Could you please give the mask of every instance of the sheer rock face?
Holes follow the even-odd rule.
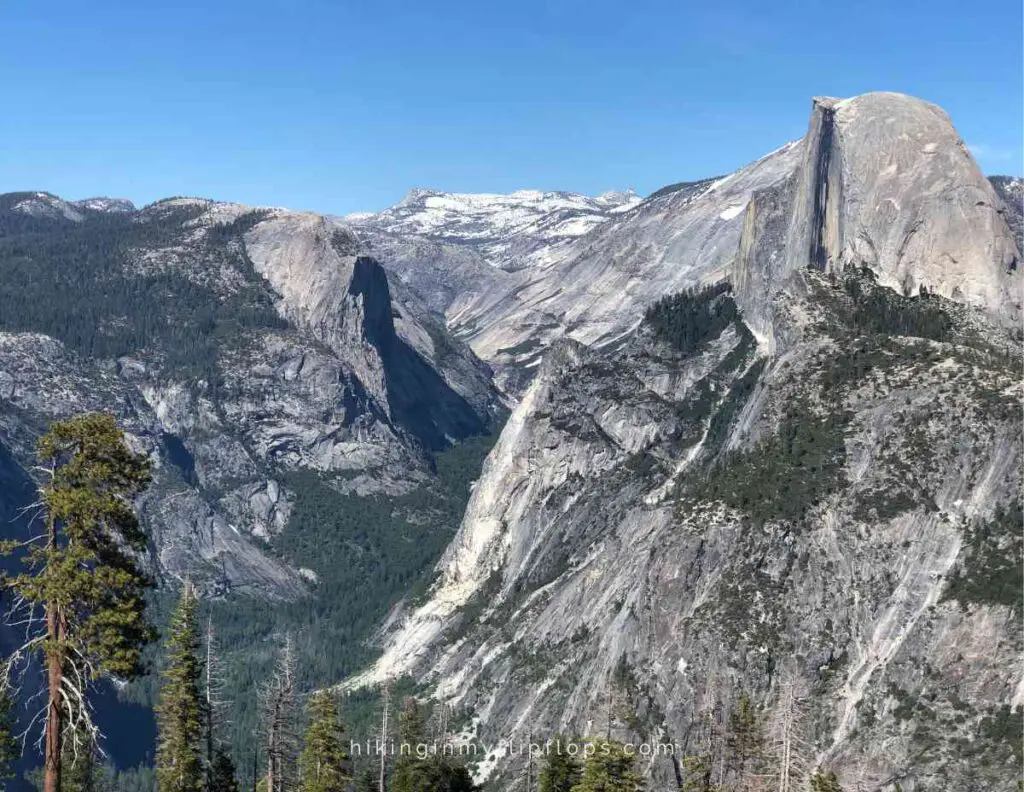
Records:
[[[788,260],[797,267],[807,256],[818,269],[865,264],[873,268],[887,285],[914,295],[923,285],[931,292],[974,305],[1020,313],[1020,297],[1011,278],[1021,253],[1000,211],[1000,202],[989,182],[982,175],[944,112],[934,105],[899,94],[875,93],[848,100],[816,99],[807,141]]]
[[[635,327],[644,308],[666,294],[724,277],[734,260],[744,221],[743,214],[754,192],[781,181],[797,166],[800,144],[787,145],[730,176],[652,198],[599,226],[542,265],[520,271],[502,290],[491,288],[449,318],[449,324],[478,354],[505,374],[511,391],[521,391],[549,344],[565,336],[588,345],[608,343]]]
[[[383,636],[384,655],[356,685],[407,672],[434,685],[437,697],[468,707],[479,717],[482,738],[496,741],[529,723],[534,732],[583,732],[587,722],[605,722],[610,692],[637,718],[613,721],[616,737],[637,742],[656,733],[696,754],[701,721],[746,690],[774,723],[784,686],[796,686],[808,698],[800,728],[807,760],[835,767],[845,783],[902,776],[925,787],[958,778],[967,789],[1007,780],[1006,741],[977,738],[978,766],[958,766],[959,742],[992,725],[1003,705],[1018,701],[1022,682],[1018,620],[1007,603],[958,601],[949,592],[973,557],[970,537],[1017,497],[1020,479],[1020,376],[1011,360],[972,353],[964,345],[894,337],[882,364],[848,383],[833,385],[833,365],[847,353],[849,340],[817,332],[832,307],[794,300],[775,321],[791,341],[783,354],[765,359],[737,330],[729,329],[694,356],[676,356],[641,327],[615,352],[600,352],[568,341],[555,345],[508,423],[473,492],[461,530],[445,555],[433,596]],[[806,403],[802,419],[844,413],[839,483],[816,498],[803,518],[754,520],[739,506],[697,493],[707,470],[779,433],[787,409]],[[672,782],[672,764],[664,760],[647,765],[655,789]],[[937,718],[932,728],[906,708],[926,695]],[[786,498],[769,478],[754,500]],[[831,294],[827,279],[812,272],[813,295]],[[766,367],[748,391],[738,385],[758,364]],[[522,770],[512,759],[496,765],[509,778]],[[614,681],[624,663],[633,682]]]
[[[1024,252],[1024,177],[992,176],[989,180],[1001,202],[1000,210],[1014,236],[1018,250]]]
[[[447,332],[411,306],[404,315],[393,307],[386,273],[374,259],[350,253],[353,241],[318,216],[288,215],[260,223],[246,237],[246,248],[258,271],[281,296],[280,312],[343,358],[375,402],[387,410],[389,419],[435,451],[444,448],[452,441],[485,431],[492,413],[501,404],[490,383],[490,372],[457,344],[443,344]],[[409,339],[399,335],[394,314],[403,319],[402,327]]]
[[[908,96],[875,93],[854,100],[816,99],[807,135],[726,177],[670,187],[639,203],[629,197],[563,212],[565,196],[517,198],[532,208],[417,191],[385,218],[331,218],[194,199],[170,199],[126,214],[138,229],[163,228],[122,262],[125,276],[211,290],[226,304],[250,287],[272,303],[274,319],[217,339],[216,382],[177,375],[160,349],[143,349],[114,361],[83,360],[49,338],[29,333],[0,334],[0,513],[13,513],[25,488],[32,444],[47,422],[86,409],[112,409],[157,463],[157,482],[141,504],[167,575],[189,573],[213,591],[244,583],[266,597],[301,597],[308,585],[263,548],[289,521],[288,472],[309,468],[360,494],[399,494],[429,475],[428,453],[486,427],[502,406],[490,372],[456,337],[468,342],[518,404],[477,481],[459,532],[438,567],[438,582],[424,603],[397,610],[382,632],[382,658],[358,683],[408,671],[430,682],[439,696],[471,707],[484,739],[612,721],[622,701],[631,717],[611,724],[616,737],[670,741],[697,752],[705,724],[745,690],[765,714],[774,736],[787,690],[807,700],[799,726],[805,761],[835,767],[847,787],[999,789],[1017,776],[1004,734],[1021,731],[1005,705],[1024,704],[1017,615],[988,578],[999,558],[1019,554],[1018,532],[999,523],[1020,489],[1020,372],[1007,326],[1019,319],[1019,253],[1011,185],[993,186],[980,175],[942,111]],[[683,355],[643,321],[645,309],[670,293],[728,278],[742,316]],[[0,233],[66,231],[118,213],[37,193],[0,196]],[[654,789],[679,786],[670,760],[644,764]],[[484,764],[511,779],[517,758],[492,758]],[[882,301],[856,303],[866,287]],[[881,284],[865,287],[864,265]]]
[[[210,504],[187,482],[167,453],[163,440],[167,429],[140,391],[119,377],[115,368],[79,358],[58,342],[43,335],[0,333],[0,364],[11,386],[0,399],[0,435],[8,449],[9,476],[19,471],[23,479],[30,480],[26,472],[31,470],[34,442],[50,421],[65,419],[82,412],[103,411],[116,413],[135,449],[149,454],[154,467],[154,482],[139,502],[140,512],[159,552],[155,561],[161,571],[176,576],[213,567],[225,567],[227,582],[245,583],[259,595],[276,599],[300,596],[305,589],[297,573],[266,554],[230,524],[230,515]]]
[[[142,509],[155,536],[160,572],[172,576],[188,575],[215,595],[241,585],[248,593],[275,598],[301,597],[310,588],[295,571],[268,555],[266,544],[286,528],[294,497],[285,483],[291,470],[318,470],[342,488],[364,494],[405,492],[430,476],[430,454],[490,428],[505,406],[490,381],[490,370],[407,293],[393,301],[385,273],[373,259],[348,254],[346,236],[317,216],[274,211],[256,213],[249,207],[195,199],[161,201],[104,227],[130,233],[134,246],[119,260],[127,283],[157,279],[170,294],[169,316],[176,291],[212,290],[223,304],[261,292],[281,317],[238,323],[229,334],[218,334],[208,366],[216,371],[214,377],[197,377],[168,363],[177,348],[142,348],[115,361],[82,359],[54,339],[32,334],[5,334],[0,345],[0,419],[9,425],[2,438],[22,471],[30,469],[34,438],[53,420],[84,410],[112,410],[157,461],[159,473]],[[20,194],[0,206],[25,217],[24,201],[42,201],[38,194]],[[45,233],[57,220],[28,215],[33,233]],[[94,214],[72,221],[84,227]],[[44,196],[54,206],[64,205],[57,197]]]
[[[963,580],[985,578],[978,536],[1017,558],[1019,529],[1000,527],[998,509],[1018,502],[1021,476],[1019,336],[1010,331],[1019,316],[1019,252],[990,183],[980,175],[942,111],[913,98],[882,93],[849,100],[815,100],[808,136],[723,180],[654,198],[587,235],[550,267],[517,273],[521,283],[478,314],[469,336],[477,352],[499,365],[530,365],[520,401],[489,458],[428,600],[385,626],[382,659],[351,685],[409,672],[434,684],[437,696],[467,706],[478,716],[480,733],[494,741],[523,729],[582,731],[609,718],[609,700],[625,700],[634,718],[614,723],[616,735],[635,741],[657,735],[696,753],[704,720],[746,690],[776,725],[785,691],[795,688],[808,702],[800,724],[806,761],[835,767],[845,785],[989,789],[1015,779],[1014,746],[992,730],[1024,698],[1019,656],[1022,646],[1013,606],[992,593],[961,594]],[[743,318],[688,355],[677,355],[641,323],[644,308],[668,292],[729,278]],[[811,431],[808,449],[830,448],[834,461],[786,456],[794,445],[772,439]],[[902,326],[892,318],[936,309],[950,326]],[[483,766],[509,779],[520,771],[515,757],[493,757]],[[648,764],[656,788],[677,783],[668,760]],[[810,476],[818,488],[799,511],[787,513]],[[860,278],[868,278],[879,301],[861,303]],[[729,496],[760,475],[762,490]],[[712,491],[707,483],[721,469],[731,471]],[[532,345],[503,358],[498,347]],[[969,741],[974,762],[959,762]]]

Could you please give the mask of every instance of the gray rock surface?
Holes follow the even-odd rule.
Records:
[[[807,137],[716,183],[655,198],[582,238],[555,264],[518,273],[521,287],[492,303],[470,335],[476,351],[499,364],[498,344],[537,342],[525,363],[536,371],[484,467],[458,534],[442,560],[430,598],[385,626],[380,662],[347,684],[360,686],[405,673],[429,680],[436,697],[470,709],[485,740],[558,729],[580,732],[611,717],[621,739],[667,739],[699,751],[702,725],[746,690],[774,725],[790,689],[806,698],[800,726],[810,763],[836,768],[845,788],[989,789],[1012,783],[1018,773],[1013,744],[994,726],[1024,701],[1017,612],[991,589],[968,596],[957,581],[989,579],[978,542],[993,542],[1019,561],[1019,529],[1000,527],[998,509],[1019,507],[1021,404],[1019,360],[1019,252],[992,191],[940,110],[910,97],[882,93],[845,101],[816,99]],[[686,355],[674,353],[642,320],[644,308],[668,292],[728,278],[743,317]],[[477,773],[506,781],[521,774],[521,758],[496,755],[481,763]],[[655,789],[676,785],[671,761],[645,763]],[[623,702],[631,716],[615,721],[610,701]]]
[[[1013,215],[978,168],[944,112],[933,105],[901,94],[875,93],[848,100],[816,99],[807,135],[724,178],[677,186],[611,215],[579,237],[538,249],[523,267],[509,266],[501,242],[483,245],[460,236],[458,229],[478,223],[472,210],[437,196],[443,207],[428,213],[422,202],[434,193],[418,194],[389,212],[356,221],[355,230],[370,245],[387,251],[384,264],[420,292],[433,295],[433,308],[444,311],[448,326],[497,371],[499,384],[513,394],[522,393],[547,346],[565,335],[589,345],[607,343],[635,327],[644,308],[667,293],[717,280],[742,268],[740,240],[753,197],[761,193],[755,212],[777,202],[787,228],[773,228],[775,251],[786,256],[769,264],[778,281],[813,257],[823,269],[870,265],[888,286],[914,294],[921,288],[976,305],[1002,306],[1008,318],[1020,314],[1019,243],[1014,236]],[[523,232],[523,243],[533,244],[531,227]],[[751,301],[743,306],[753,315],[758,311]],[[767,196],[785,191],[776,201]],[[397,234],[382,242],[392,228]]]
[[[421,190],[379,215],[335,218],[180,197],[138,209],[33,193],[0,195],[0,233],[81,228],[100,212],[120,212],[139,233],[117,276],[232,302],[254,294],[274,310],[217,338],[207,374],[183,373],[167,348],[141,348],[114,360],[83,359],[49,337],[23,332],[0,333],[0,513],[9,515],[28,478],[32,444],[47,422],[84,410],[110,409],[155,461],[156,481],[139,506],[156,539],[156,566],[167,577],[190,575],[214,595],[245,587],[265,599],[301,598],[317,581],[268,553],[296,504],[287,478],[297,470],[317,471],[339,490],[383,496],[404,494],[431,475],[430,454],[490,427],[514,399],[516,407],[487,461],[428,597],[397,609],[381,631],[381,660],[349,684],[370,684],[406,672],[426,681],[436,696],[467,707],[484,739],[605,722],[623,739],[664,739],[699,750],[703,728],[746,691],[774,730],[791,690],[806,700],[799,726],[809,762],[836,768],[846,788],[988,790],[1012,784],[1020,762],[1005,734],[1019,732],[1016,707],[1024,704],[1018,611],[997,583],[1002,559],[1019,557],[1020,541],[1001,510],[1020,502],[1020,182],[984,179],[942,110],[904,95],[872,94],[848,100],[814,99],[807,135],[722,178],[673,186],[641,201],[628,194],[589,199],[556,192],[469,197]],[[643,318],[666,295],[727,279],[739,314],[683,352]],[[495,755],[476,768],[507,787],[520,771],[517,757]],[[643,763],[653,789],[677,787],[671,761]]]
[[[303,595],[305,587],[297,574],[252,543],[180,476],[180,471],[169,461],[161,439],[167,428],[141,392],[109,369],[70,353],[58,342],[41,335],[0,333],[0,354],[9,387],[0,409],[0,435],[21,471],[33,470],[34,441],[50,422],[88,411],[114,412],[134,443],[151,457],[155,480],[138,505],[158,551],[156,570],[176,578],[188,574],[210,593],[235,585],[248,585],[255,594],[271,598],[292,598]]]

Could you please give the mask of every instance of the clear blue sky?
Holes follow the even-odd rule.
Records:
[[[526,187],[594,193],[627,186],[645,194],[667,183],[727,172],[804,133],[812,95],[847,96],[871,90],[899,90],[942,104],[988,173],[1022,172],[1022,24],[1020,0],[826,2],[539,0],[294,0],[57,1],[5,0],[0,1],[0,191],[43,188],[73,199],[101,193],[144,202],[177,193],[338,213],[379,209],[395,202],[413,185],[457,191],[505,191]]]

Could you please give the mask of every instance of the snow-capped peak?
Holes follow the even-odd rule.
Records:
[[[58,220],[62,219],[74,222],[81,222],[83,218],[81,212],[72,204],[50,193],[44,192],[29,193],[11,208],[17,211],[38,218],[52,220]]]
[[[113,198],[102,196],[98,196],[79,200],[73,202],[73,205],[85,209],[94,211],[118,213],[130,213],[136,211],[136,208],[132,201],[127,199]]]
[[[495,193],[451,193],[415,187],[394,207],[375,214],[359,213],[345,217],[346,222],[366,230],[468,244],[478,247],[492,265],[507,269],[530,266],[533,252],[556,246],[582,236],[620,212],[629,210],[640,203],[640,197],[632,190],[607,192],[597,197],[565,192],[524,189],[505,194]]]

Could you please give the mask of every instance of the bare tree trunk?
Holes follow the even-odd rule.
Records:
[[[215,704],[213,698],[213,674],[212,670],[213,634],[212,615],[209,615],[208,620],[206,639],[206,688],[205,692],[206,706],[205,718],[206,722],[207,779],[209,779],[213,767],[214,737],[213,733],[214,727],[214,718],[213,713]]]
[[[532,739],[532,728],[528,733],[527,741],[528,755],[526,785],[526,792],[532,792],[534,775],[533,770]]]
[[[805,737],[804,718],[804,703],[808,695],[804,680],[794,674],[785,674],[779,684],[780,688],[779,699],[769,726],[772,746],[771,751],[773,757],[771,777],[778,782],[776,792],[797,792],[804,789],[810,765],[808,757],[812,750]]]
[[[291,639],[288,635],[281,650],[277,668],[273,676],[261,692],[261,715],[265,729],[267,756],[266,792],[292,792],[295,783],[294,766],[297,751],[295,743],[294,656]]]
[[[278,768],[278,761],[279,747],[278,743],[280,726],[279,721],[279,704],[275,702],[270,718],[270,727],[268,730],[268,745],[267,754],[268,758],[267,783],[267,792],[276,792],[275,783],[280,783],[279,774],[275,772]]]
[[[381,759],[379,771],[379,792],[385,792],[387,750],[388,722],[390,703],[390,693],[389,680],[385,679],[383,686],[383,707],[381,733]]]
[[[44,792],[59,792],[61,785],[61,742],[62,720],[61,701],[63,676],[61,640],[62,634],[57,602],[50,601],[47,605],[47,634],[49,645],[49,651],[47,656],[48,672],[48,704],[44,758],[45,765]],[[55,550],[57,537],[56,521],[49,517],[47,547]]]

